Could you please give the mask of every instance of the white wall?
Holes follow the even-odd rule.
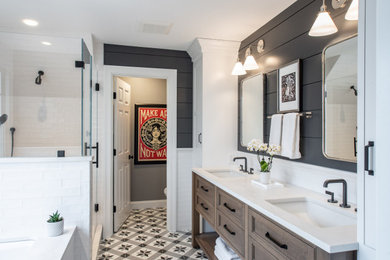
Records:
[[[13,82],[13,65],[12,50],[0,43],[0,71],[1,75],[0,88],[0,115],[4,114],[8,114],[8,119],[4,124],[0,126],[0,157],[10,156],[10,147],[9,128],[13,125],[12,110],[12,101],[9,97],[13,95],[12,88]]]
[[[78,232],[77,237],[78,241],[76,250],[79,254],[77,259],[89,259],[91,250],[90,246],[91,230],[91,206],[90,202],[91,194],[91,169],[90,158],[86,157],[80,158],[73,158],[0,158],[0,230],[1,238],[23,237],[30,236],[46,236],[45,223],[50,214],[58,210],[64,218],[65,226],[77,226]]]
[[[74,67],[74,61],[79,59],[80,53],[59,53],[13,50],[13,96],[8,98],[13,98],[14,103],[12,117],[14,121],[13,127],[16,127],[15,136],[15,156],[56,156],[56,150],[65,148],[67,156],[79,156],[81,151],[80,147],[81,111],[81,78],[80,69]],[[42,85],[36,85],[34,81],[37,74],[38,70],[43,70],[45,74],[43,76]],[[52,154],[39,154],[41,151],[40,147],[53,147]]]

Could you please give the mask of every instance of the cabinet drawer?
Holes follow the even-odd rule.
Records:
[[[246,255],[245,254],[245,233],[244,229],[243,229],[230,220],[223,214],[217,210],[217,221],[216,225],[217,231],[222,238],[227,241],[232,248],[233,249],[239,254],[242,256]]]
[[[223,191],[217,188],[217,201],[216,203],[217,209],[223,213],[241,227],[243,228],[244,227],[245,219],[245,204],[230,195]]]
[[[196,196],[196,209],[207,221],[210,225],[214,226],[215,220],[215,210],[214,205],[210,204],[210,202],[208,202],[200,197],[201,196]]]
[[[290,259],[310,260],[314,259],[315,250],[312,246],[306,243],[289,232],[284,229],[280,227],[264,216],[250,209],[249,212],[249,235],[255,238],[260,241],[263,241],[270,246],[279,252],[285,255]]]
[[[196,191],[197,195],[201,196],[211,204],[214,205],[215,199],[215,186],[209,182],[198,176],[196,176]]]
[[[249,240],[249,260],[283,260],[287,258],[283,255],[277,252],[263,243],[259,243],[259,242],[250,237]]]

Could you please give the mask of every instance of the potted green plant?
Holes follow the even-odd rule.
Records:
[[[47,221],[47,232],[49,237],[54,237],[63,234],[64,226],[64,220],[62,216],[61,217],[59,212],[58,214],[58,209],[56,212],[51,215],[49,215],[49,219]]]
[[[260,169],[258,170],[260,174],[260,182],[264,184],[268,184],[270,183],[270,179],[271,171],[273,160],[274,155],[279,153],[280,151],[280,146],[271,144],[262,143],[261,140],[257,139],[252,139],[248,144],[247,150],[252,151],[256,151],[257,153],[257,158],[259,163]],[[269,154],[268,158],[265,158],[264,152],[265,153]],[[259,153],[263,151],[262,155]]]

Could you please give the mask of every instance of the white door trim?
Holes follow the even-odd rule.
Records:
[[[125,76],[147,78],[152,78],[167,79],[167,129],[168,133],[167,138],[167,229],[171,232],[176,231],[177,227],[177,70],[171,69],[162,69],[135,67],[114,66],[104,65],[104,84],[103,88],[105,103],[105,116],[106,118],[104,127],[106,147],[105,159],[106,163],[105,170],[106,173],[105,180],[106,209],[104,213],[105,217],[104,226],[104,236],[110,236],[113,232],[113,178],[113,158],[112,154],[113,148],[113,100],[112,96],[113,90],[113,76]]]

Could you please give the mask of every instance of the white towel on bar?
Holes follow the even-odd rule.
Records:
[[[281,155],[288,158],[293,159],[297,159],[301,158],[301,154],[299,150],[300,142],[300,117],[298,113],[289,113],[284,115],[283,119],[281,149]]]
[[[276,114],[272,115],[270,131],[269,143],[271,146],[271,144],[280,146],[281,144],[282,130],[283,114]]]
[[[221,237],[218,237],[216,241],[216,244],[214,253],[217,257],[218,259],[223,260],[240,260],[240,258],[226,243]]]

